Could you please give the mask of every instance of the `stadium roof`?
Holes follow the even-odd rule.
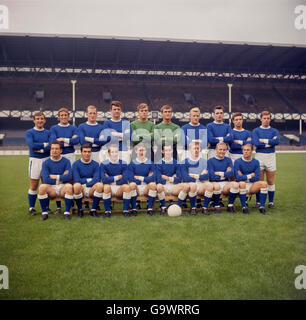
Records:
[[[32,68],[69,68],[73,70],[78,69],[88,69],[92,71],[97,69],[157,71],[168,72],[174,71],[187,72],[208,72],[262,74],[299,75],[304,77],[306,73],[306,48],[291,46],[258,45],[242,44],[190,42],[176,41],[167,41],[106,39],[24,36],[0,36],[0,70],[2,71],[6,68]]]

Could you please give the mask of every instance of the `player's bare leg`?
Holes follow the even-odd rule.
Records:
[[[39,179],[30,179],[30,186],[28,192],[29,209],[29,213],[32,215],[36,215],[35,204],[37,196],[37,191],[39,183]]]

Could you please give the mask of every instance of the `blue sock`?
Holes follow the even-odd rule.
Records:
[[[150,189],[148,193],[148,209],[153,209],[154,202],[157,195],[157,191],[156,190],[152,190]]]
[[[214,204],[214,206],[220,206],[219,199],[220,201],[221,192],[217,191],[218,192],[220,193],[215,193],[216,191],[214,191],[213,195],[213,199],[212,197]]]
[[[73,198],[72,194],[71,196],[66,194],[65,195],[64,199],[65,203],[65,212],[70,212],[71,205],[72,205]]]
[[[47,202],[47,208],[49,208],[50,201],[48,197]]]
[[[78,210],[81,210],[82,208],[82,203],[83,195],[81,192],[79,195],[75,195],[74,198],[78,208]]]
[[[233,205],[237,195],[239,191],[238,189],[236,190],[231,188],[229,194],[229,198],[228,205]]]
[[[44,195],[38,195],[39,201],[41,206],[42,212],[47,212],[48,202],[49,202],[48,195],[46,194]]]
[[[190,202],[190,208],[196,208],[196,198],[197,194],[195,193],[193,193],[189,192],[188,194]]]
[[[258,194],[261,192],[259,192],[257,193],[256,194],[256,203],[260,203],[260,195]]]
[[[213,192],[211,192],[205,191],[204,197],[204,201],[203,208],[208,208],[208,206],[212,198],[213,194]]]
[[[37,192],[30,189],[29,188],[28,194],[28,198],[29,208],[34,208],[35,206],[36,201],[37,197]]]
[[[239,196],[242,208],[245,208],[246,206],[246,189],[240,189],[240,191]]]
[[[267,196],[267,188],[261,188],[260,191],[259,195],[260,203],[260,207],[264,207],[265,205],[266,200]]]
[[[268,185],[268,195],[269,203],[273,203],[274,202],[275,186],[276,185]]]
[[[61,208],[61,201],[56,201],[56,204],[57,208]]]
[[[105,212],[111,212],[111,196],[110,192],[109,194],[104,193],[103,196],[103,202],[105,210]]]
[[[129,211],[129,207],[131,199],[131,197],[130,193],[123,192],[123,211]]]
[[[92,206],[92,210],[96,210],[97,207],[100,201],[103,196],[103,193],[99,193],[96,191],[95,190],[92,198],[93,200]],[[110,203],[111,202],[111,198],[109,198]]]
[[[165,194],[164,192],[160,192],[162,193],[158,193],[158,197],[160,202],[160,206],[163,208],[164,208],[166,207]]]

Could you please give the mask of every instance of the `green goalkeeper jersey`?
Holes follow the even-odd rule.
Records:
[[[138,120],[136,120],[131,123],[132,133],[132,143],[133,147],[142,141],[147,147],[151,148],[152,143],[153,145],[155,123],[148,121],[143,122]]]
[[[178,125],[171,122],[169,124],[165,124],[162,122],[155,126],[154,135],[157,144],[159,145],[173,142],[173,145],[177,145],[177,144],[180,140],[180,128]]]

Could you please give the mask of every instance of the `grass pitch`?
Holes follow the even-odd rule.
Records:
[[[48,221],[40,221],[40,214],[33,217],[28,215],[27,195],[28,185],[27,168],[28,158],[21,156],[0,156],[0,265],[6,265],[9,270],[9,290],[0,289],[0,299],[185,299],[306,299],[305,290],[297,290],[293,284],[298,275],[293,272],[298,265],[306,265],[306,253],[305,232],[306,228],[305,195],[305,166],[306,154],[277,154],[276,194],[275,201],[277,209],[269,211],[269,215],[260,215],[256,209],[251,209],[251,215],[223,213],[219,215],[204,216],[200,213],[195,217],[187,215],[176,218],[158,215],[151,217],[143,213],[128,219],[119,214],[114,214],[111,219],[94,219],[87,215],[82,219],[73,217],[71,221],[65,221],[62,215],[49,215]],[[35,209],[40,213],[40,208],[38,200]],[[240,210],[240,201],[236,198],[236,205]],[[249,205],[254,206],[255,196]],[[50,208],[55,208],[53,201]]]

